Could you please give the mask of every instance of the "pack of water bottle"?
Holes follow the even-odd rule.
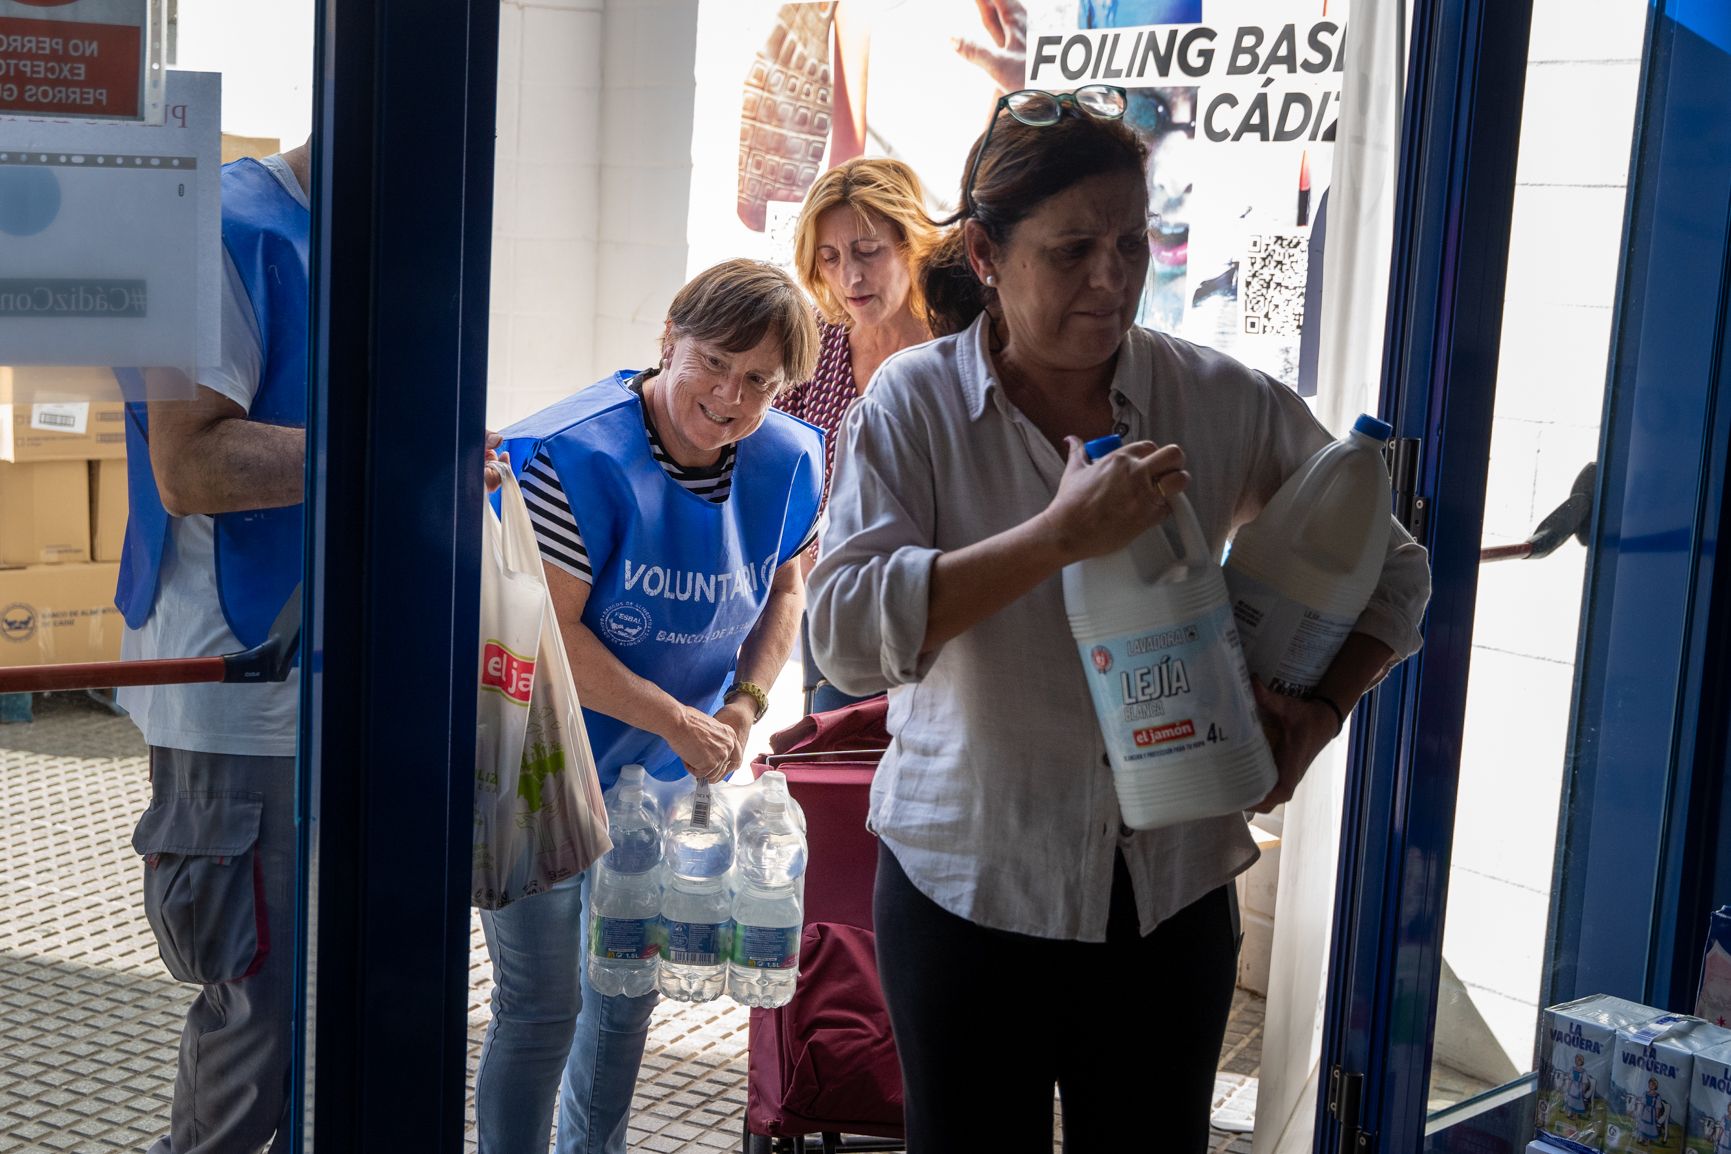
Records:
[[[803,919],[803,883],[807,854],[804,816],[780,771],[768,771],[750,788],[735,814],[705,782],[677,798],[664,816],[646,787],[643,767],[626,765],[606,804],[613,849],[596,865],[590,893],[587,967],[591,986],[604,995],[642,996],[654,989],[681,1001],[704,1002],[726,993],[743,1005],[771,1008],[790,1000],[797,978]]]

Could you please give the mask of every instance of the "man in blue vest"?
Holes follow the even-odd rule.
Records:
[[[784,271],[758,262],[735,259],[700,273],[677,294],[669,310],[660,366],[607,378],[504,431],[504,448],[522,483],[603,788],[611,787],[627,764],[641,765],[659,781],[718,780],[740,764],[751,728],[765,708],[765,691],[788,656],[805,600],[798,557],[815,535],[825,459],[819,430],[770,406],[780,387],[809,377],[817,361],[818,338],[808,303]],[[494,969],[493,1009],[474,1087],[481,1154],[546,1154],[549,1122],[558,1099],[557,1154],[624,1154],[634,1085],[656,996],[600,995],[587,979],[583,941],[592,877],[580,877],[481,916]]]
[[[129,660],[230,654],[260,643],[301,578],[307,381],[310,142],[283,154],[225,165],[221,176],[224,283],[220,364],[200,368],[192,400],[133,400],[128,406],[129,517],[116,602],[127,622],[122,652]],[[148,1154],[221,1154],[281,1147],[288,1098],[293,980],[294,806],[298,674],[283,683],[154,687],[122,690],[120,698],[149,745],[153,801],[135,829],[133,846],[144,857],[144,904],[165,964],[174,977],[202,987],[185,1020],[168,1132]]]

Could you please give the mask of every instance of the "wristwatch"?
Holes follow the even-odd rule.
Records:
[[[736,681],[729,687],[724,695],[724,703],[741,694],[749,696],[754,701],[754,722],[761,721],[768,708],[768,698],[764,689],[751,681]]]

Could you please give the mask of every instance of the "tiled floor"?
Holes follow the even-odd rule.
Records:
[[[170,1101],[174,1052],[188,991],[165,976],[137,900],[137,860],[129,846],[131,827],[148,800],[144,751],[132,724],[79,697],[38,699],[35,723],[0,726],[0,1151],[105,1154],[142,1150],[164,1127]],[[665,1003],[656,1014],[638,1088],[631,1137],[633,1150],[661,1152],[738,1149],[745,1098],[747,1013],[726,999],[694,1008]],[[1257,1073],[1262,1039],[1262,1002],[1241,993],[1229,1030],[1221,1068],[1247,1076]],[[469,1054],[473,1065],[486,1022],[490,972],[478,931],[473,934]],[[1249,1154],[1249,1136],[1220,1133],[1213,1151]]]

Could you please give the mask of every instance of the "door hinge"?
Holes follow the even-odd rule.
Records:
[[[1390,442],[1385,455],[1389,463],[1395,517],[1414,539],[1422,543],[1428,523],[1429,500],[1416,491],[1422,457],[1423,441],[1417,438],[1397,438]]]
[[[1339,1140],[1335,1154],[1375,1154],[1377,1146],[1375,1133],[1360,1128],[1364,1074],[1344,1072],[1338,1065],[1331,1068],[1328,1098],[1328,1112],[1340,1123]]]

